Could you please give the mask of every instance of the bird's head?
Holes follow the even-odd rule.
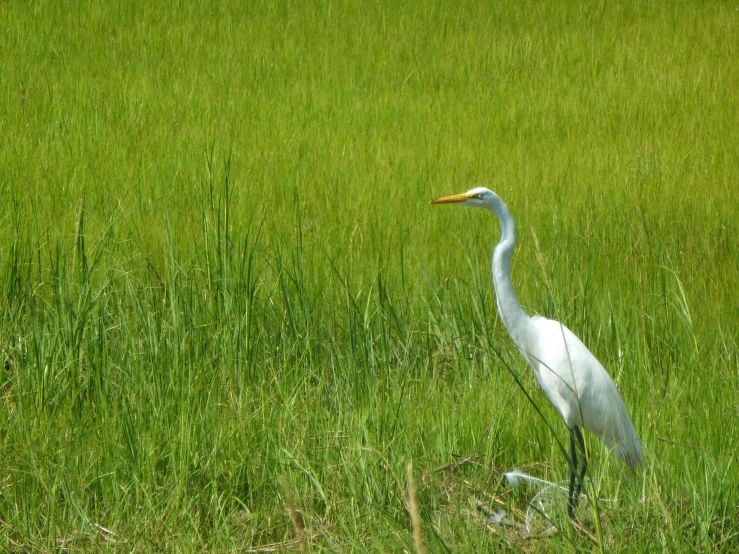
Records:
[[[456,203],[471,207],[482,207],[494,210],[497,203],[500,203],[500,199],[495,193],[484,187],[478,187],[461,194],[444,197],[431,201],[431,204],[445,204]]]

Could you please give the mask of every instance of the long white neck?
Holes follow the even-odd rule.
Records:
[[[504,324],[514,342],[520,347],[524,347],[525,342],[528,335],[527,330],[531,323],[529,316],[525,313],[517,299],[513,286],[510,272],[512,255],[516,241],[516,234],[514,221],[508,208],[502,201],[497,201],[489,209],[498,217],[502,232],[501,239],[493,251],[492,268],[493,280],[498,310]]]

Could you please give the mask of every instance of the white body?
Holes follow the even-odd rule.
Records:
[[[632,468],[641,464],[642,455],[640,442],[616,387],[608,373],[582,342],[567,328],[559,322],[540,317],[530,319],[533,339],[525,339],[518,346],[523,356],[534,369],[540,385],[569,428],[582,427],[602,439],[616,458],[625,462]]]
[[[485,188],[476,188],[466,193],[437,200],[433,203],[457,203],[489,209],[499,218],[502,236],[494,251],[492,263],[493,280],[498,310],[504,325],[525,359],[534,369],[539,383],[549,399],[559,412],[570,429],[582,427],[602,439],[615,457],[634,468],[642,463],[641,443],[613,381],[600,363],[580,340],[561,323],[538,316],[530,317],[524,312],[515,295],[510,276],[511,257],[516,240],[514,223],[508,208],[496,194]]]

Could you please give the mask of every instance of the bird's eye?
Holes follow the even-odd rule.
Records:
[[[482,199],[482,193],[477,193],[475,196],[475,198],[480,199]]]

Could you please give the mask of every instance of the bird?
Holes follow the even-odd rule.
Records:
[[[485,208],[497,216],[501,229],[501,237],[493,252],[492,261],[492,275],[497,307],[502,322],[524,359],[534,370],[537,379],[546,396],[561,416],[569,431],[570,447],[569,469],[568,514],[573,519],[588,462],[581,427],[600,438],[615,458],[633,469],[643,465],[642,444],[614,382],[598,360],[573,332],[560,322],[536,315],[530,317],[519,304],[511,279],[511,262],[516,240],[515,224],[509,209],[497,194],[484,187],[477,187],[464,193],[435,199],[430,204],[458,204],[469,207]],[[581,455],[578,465],[578,447]]]

